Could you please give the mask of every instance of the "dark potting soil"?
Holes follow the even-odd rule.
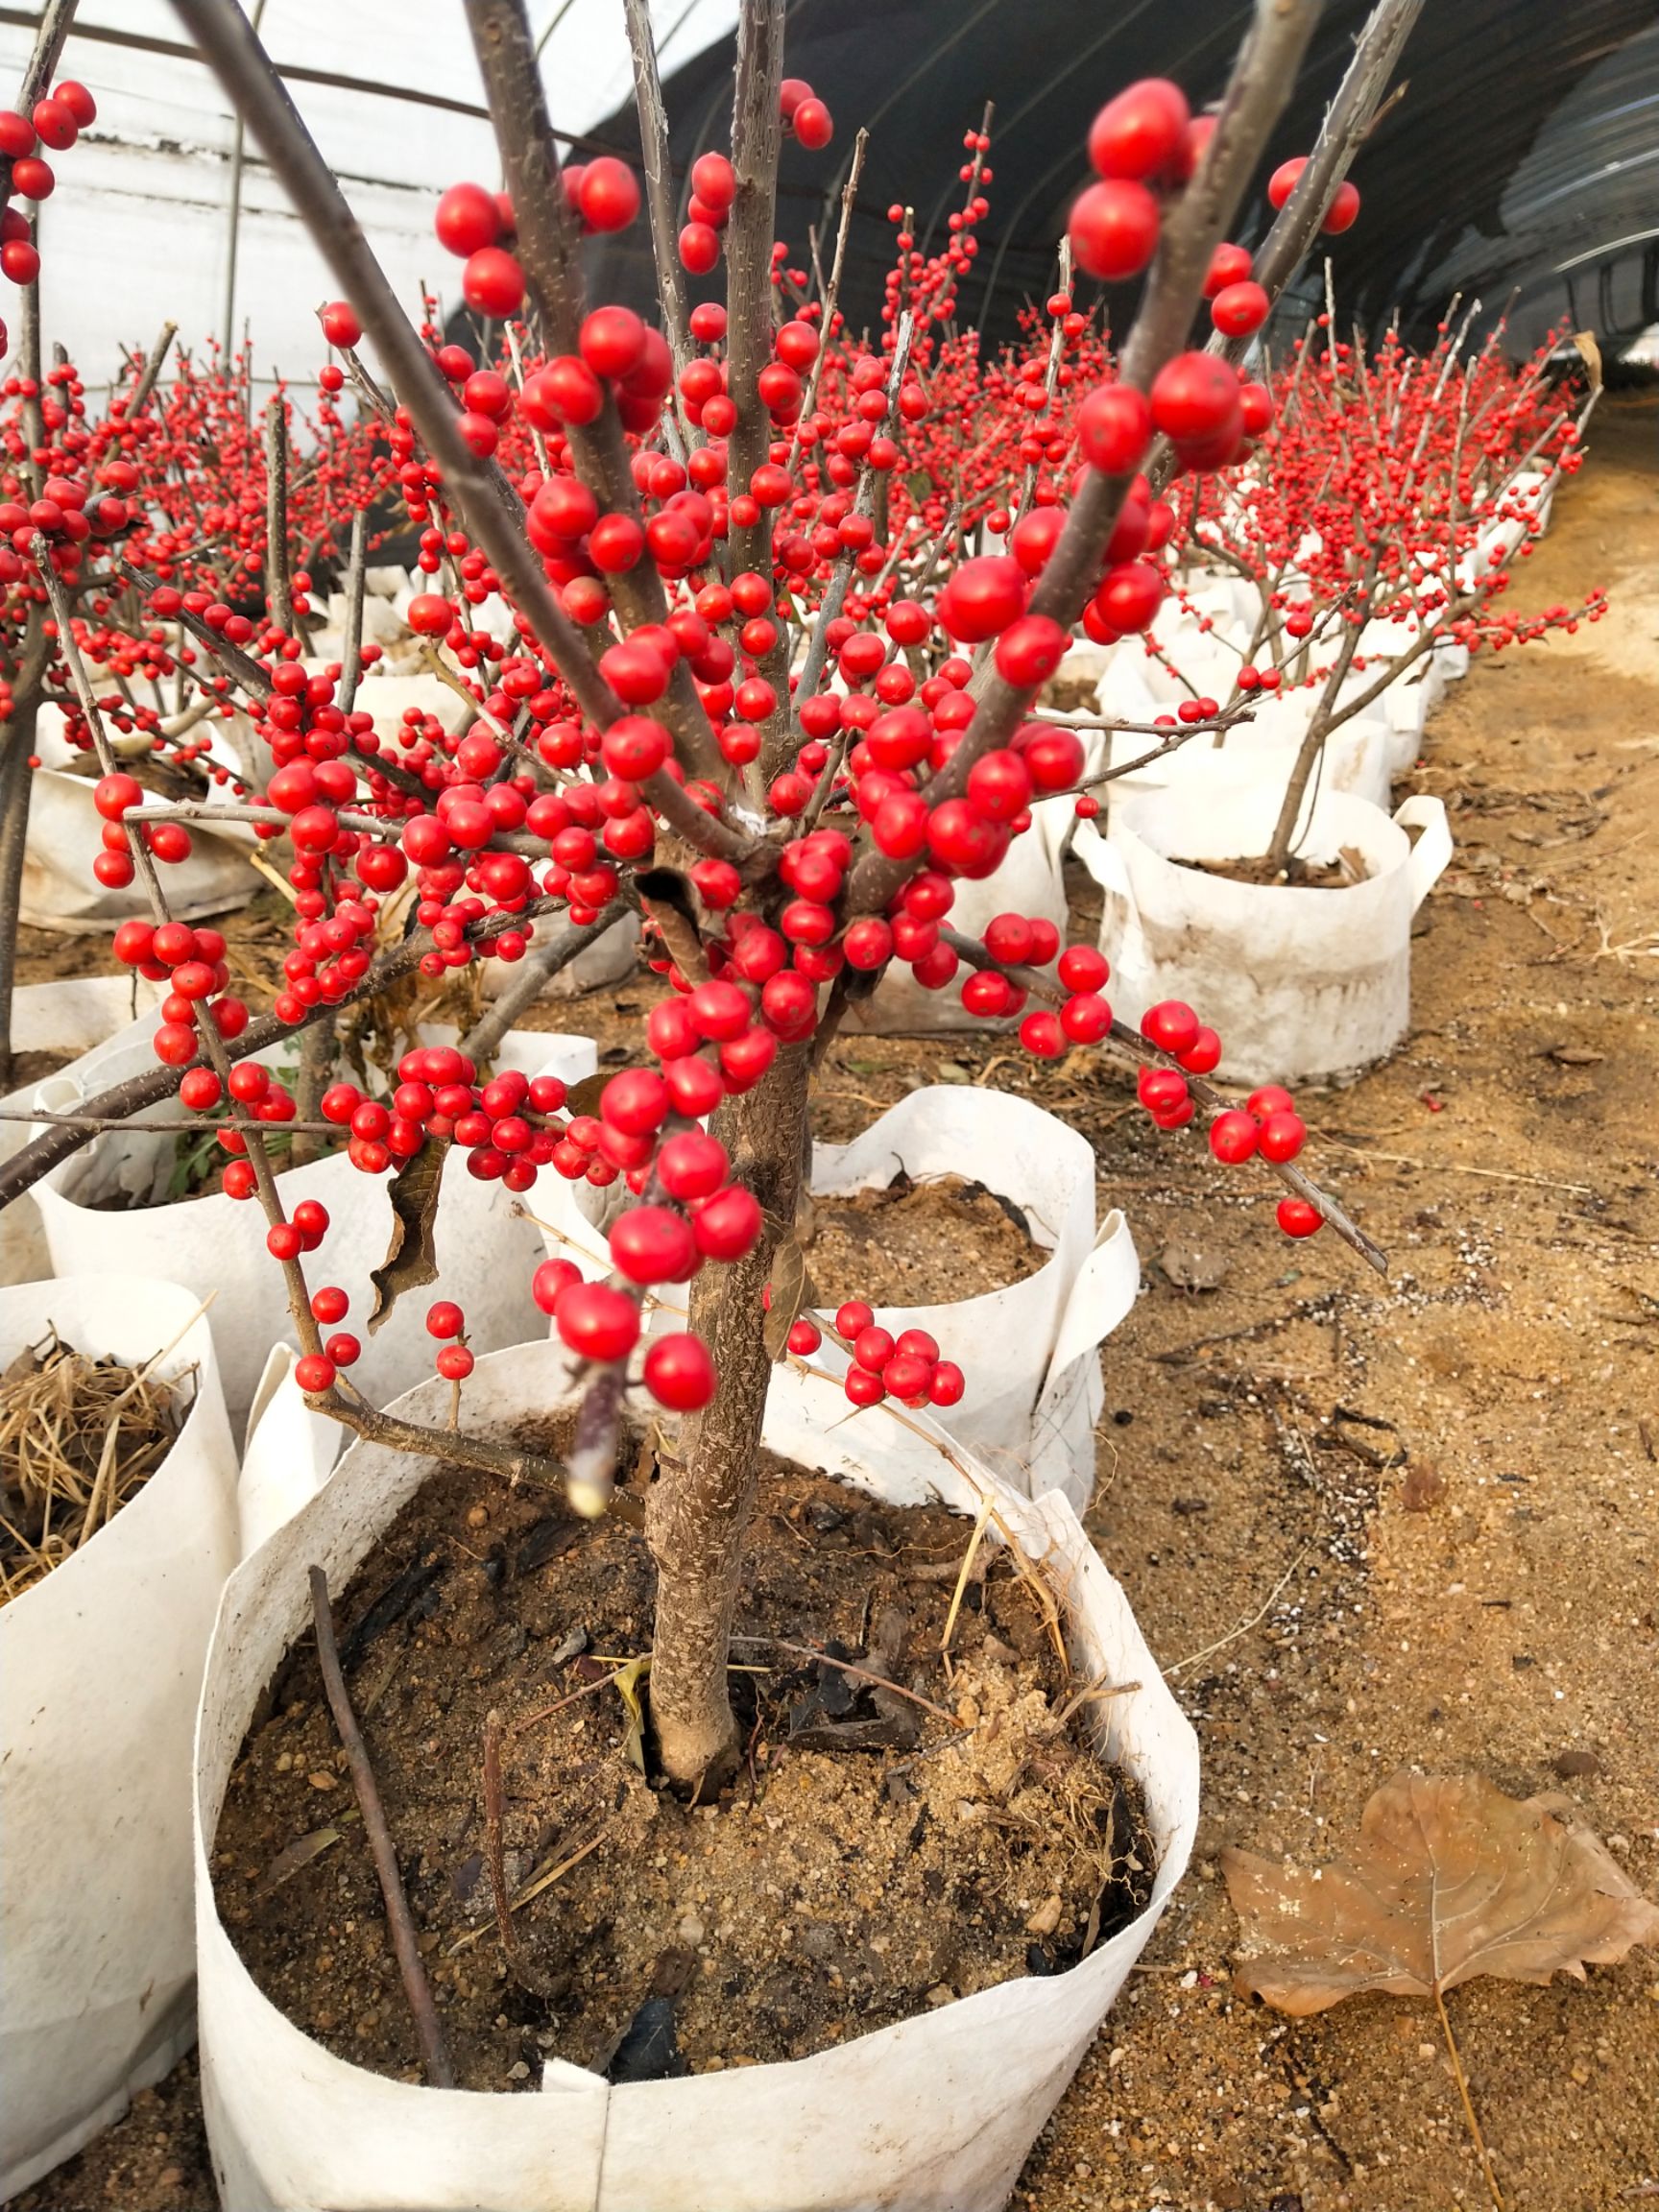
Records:
[[[812,1231],[805,1257],[817,1305],[830,1310],[854,1297],[875,1305],[909,1307],[974,1296],[1024,1278],[1045,1264],[1050,1254],[1033,1241],[1027,1217],[1015,1201],[955,1175],[916,1183],[903,1175],[887,1187],[813,1200]]]
[[[58,1071],[79,1055],[77,1047],[60,1049],[18,1051],[12,1055],[9,1071],[0,1087],[9,1092],[29,1090]]]
[[[535,2089],[550,2054],[624,2078],[795,2058],[1013,1977],[1068,1966],[1142,1909],[1153,1872],[1134,1789],[1089,1754],[1070,1705],[1080,1690],[1058,1656],[1039,1595],[1001,1553],[979,1548],[945,1665],[939,1651],[972,1527],[943,1508],[891,1509],[823,1478],[764,1464],[739,1613],[734,1693],[747,1745],[743,1770],[718,1803],[686,1807],[640,1770],[637,1692],[610,1681],[618,1665],[649,1650],[653,1569],[641,1535],[617,1518],[579,1524],[556,1496],[511,1490],[475,1471],[443,1468],[404,1509],[334,1605],[339,1637],[459,2081],[477,2090]],[[287,1655],[235,1769],[212,1855],[219,1904],[245,1963],[268,1997],[337,2056],[395,2077],[418,2080],[417,2049],[378,1890],[307,1634]],[[482,1785],[482,1734],[492,1712],[503,1722],[503,1879],[515,1904],[516,1966],[494,1924]],[[765,1638],[831,1646],[897,1685],[876,1687]]]
[[[1313,863],[1292,855],[1282,865],[1275,865],[1265,856],[1226,859],[1196,859],[1175,858],[1172,864],[1232,881],[1266,887],[1348,888],[1368,878],[1372,872],[1366,857],[1356,849],[1343,848],[1334,861]]]

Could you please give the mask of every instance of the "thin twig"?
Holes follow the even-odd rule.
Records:
[[[349,714],[353,710],[362,669],[362,635],[366,576],[368,531],[368,507],[360,506],[353,511],[348,563],[341,675],[337,688],[337,703],[342,712]]]
[[[819,351],[812,363],[785,466],[792,472],[798,456],[802,428],[813,412],[823,370],[832,337],[849,228],[869,143],[869,131],[861,126],[856,134],[847,180],[842,195],[841,213],[831,269],[824,295]]]
[[[274,393],[266,410],[265,449],[267,479],[266,543],[266,599],[271,620],[286,635],[293,634],[294,616],[288,537],[288,451],[286,411],[281,388]]]
[[[503,1834],[503,1794],[501,1764],[502,1715],[493,1708],[486,1717],[483,1732],[483,1789],[485,1815],[486,1861],[502,1949],[509,1966],[517,1978],[522,1979],[504,1865]]]
[[[1174,1662],[1166,1670],[1166,1673],[1178,1672],[1205,1658],[1210,1657],[1249,1632],[1265,1618],[1311,1548],[1305,1545],[1273,1587],[1267,1598],[1258,1610],[1227,1634],[1196,1651]]]
[[[334,1630],[326,1576],[323,1567],[312,1565],[309,1575],[319,1666],[327,1701],[346,1754],[364,1828],[380,1885],[403,1986],[415,2024],[428,2084],[445,2088],[455,2087],[455,2076],[433,2001],[376,1781],[344,1679]]]
[[[136,417],[148,400],[156,385],[179,327],[173,321],[166,321],[163,325],[132,392],[126,401],[125,412],[128,418]]]
[[[1436,1980],[1432,1991],[1468,2127],[1482,2166],[1483,2175],[1496,2212],[1505,2212],[1504,2202],[1494,2175],[1490,2158],[1473,2104],[1469,2087],[1445,2005],[1441,1986]]]
[[[729,1640],[734,1645],[775,1648],[831,1667],[856,1679],[886,1690],[914,1704],[955,1728],[967,1732],[968,1724],[945,1708],[888,1677],[809,1646],[771,1637],[734,1635]]]

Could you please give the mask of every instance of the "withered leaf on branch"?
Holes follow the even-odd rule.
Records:
[[[435,1223],[447,1144],[430,1139],[399,1169],[389,1185],[394,1225],[386,1261],[370,1274],[375,1288],[375,1301],[367,1324],[372,1335],[387,1318],[401,1294],[435,1281],[438,1272],[435,1252]]]
[[[1295,2017],[1314,2013],[1363,1990],[1431,1998],[1479,1974],[1543,1984],[1558,1970],[1583,1979],[1584,1962],[1618,1962],[1635,1943],[1659,1942],[1659,1909],[1647,1900],[1560,1795],[1516,1800],[1480,1777],[1427,1777],[1405,1769],[1373,1794],[1361,1816],[1359,1843],[1349,1861],[1315,1869],[1283,1865],[1235,1848],[1222,1852],[1222,1870],[1243,1935],[1235,1985]]]
[[[572,1117],[598,1114],[601,1095],[612,1077],[612,1071],[598,1070],[568,1088],[565,1102],[565,1111]]]
[[[764,1321],[764,1345],[769,1359],[775,1362],[782,1358],[786,1350],[788,1334],[804,1306],[812,1303],[815,1298],[805,1265],[805,1255],[799,1239],[792,1234],[783,1238],[776,1250],[770,1282],[770,1299]]]

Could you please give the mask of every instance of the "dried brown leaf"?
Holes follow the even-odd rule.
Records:
[[[435,1250],[435,1224],[447,1145],[431,1139],[404,1164],[391,1181],[390,1193],[393,1214],[393,1232],[385,1262],[370,1271],[376,1297],[367,1324],[372,1335],[388,1317],[401,1294],[435,1281],[438,1271]]]
[[[805,1305],[812,1303],[815,1296],[807,1273],[804,1252],[798,1238],[791,1234],[779,1244],[774,1257],[769,1288],[770,1296],[764,1322],[764,1344],[768,1358],[775,1363],[785,1356],[789,1332]]]
[[[1433,1997],[1479,1974],[1543,1984],[1558,1970],[1582,1978],[1584,1962],[1618,1962],[1634,1944],[1659,1942],[1659,1909],[1645,1899],[1594,1835],[1575,1822],[1570,1801],[1557,1796],[1514,1800],[1480,1777],[1426,1777],[1405,1769],[1372,1795],[1362,1814],[1360,1841],[1350,1862],[1312,1869],[1283,1865],[1230,1847],[1221,1865],[1244,1938],[1235,1984],[1292,2016],[1310,2015],[1363,1990]]]
[[[571,1118],[598,1114],[601,1097],[614,1071],[601,1069],[568,1088],[565,1109]]]

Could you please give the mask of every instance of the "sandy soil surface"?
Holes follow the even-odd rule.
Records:
[[[1205,1804],[1192,1874],[1027,2167],[1016,2202],[1036,2212],[1438,2212],[1488,2202],[1431,2008],[1373,1996],[1294,2024],[1231,1993],[1228,1958],[1238,1931],[1215,1863],[1226,1842],[1319,1861],[1347,1847],[1369,1791],[1402,1766],[1484,1774],[1516,1795],[1563,1789],[1648,1894],[1659,1893],[1659,1173],[1652,1112],[1659,1027],[1659,405],[1624,401],[1598,418],[1591,465],[1557,499],[1553,530],[1515,585],[1524,607],[1610,590],[1611,616],[1575,637],[1479,662],[1433,719],[1413,786],[1446,797],[1458,848],[1418,937],[1411,1036],[1387,1065],[1347,1091],[1306,1094],[1317,1166],[1393,1256],[1382,1284],[1329,1237],[1293,1248],[1272,1229],[1274,1187],[1212,1167],[1201,1145],[1150,1131],[1118,1080],[1076,1058],[1039,1069],[995,1039],[849,1040],[831,1054],[818,1133],[843,1141],[917,1082],[990,1080],[1029,1094],[1088,1131],[1100,1152],[1100,1199],[1128,1211],[1144,1262],[1144,1296],[1109,1345],[1093,1535],[1127,1590],[1202,1739]],[[1455,1991],[1448,2006],[1506,2201],[1518,2212],[1601,2212],[1659,2197],[1659,1953],[1542,1989],[1482,1981]],[[90,2151],[20,2201],[33,2212],[115,2204],[134,2212],[211,2204],[187,2067]],[[546,1027],[590,1025],[580,1000],[547,1011]]]

